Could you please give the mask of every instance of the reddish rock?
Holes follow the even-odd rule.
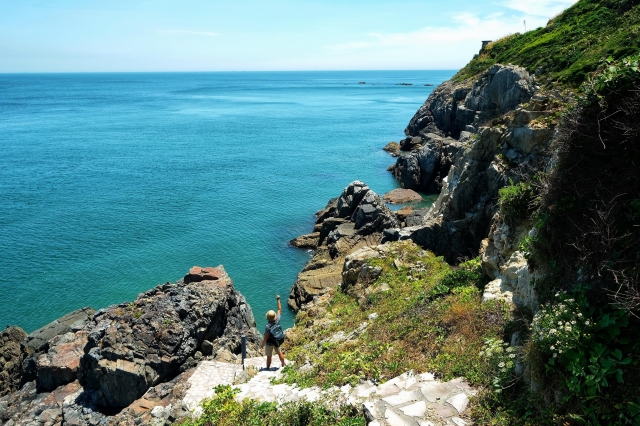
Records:
[[[80,331],[74,334],[70,332],[53,338],[50,342],[50,348],[48,353],[40,355],[37,361],[37,385],[39,391],[50,391],[68,383],[75,381],[77,377],[77,372],[80,364],[80,360],[84,355],[84,348],[88,342],[88,333],[84,331]]]
[[[190,269],[188,274],[184,278],[184,282],[186,283],[206,281],[217,281],[221,279],[225,274],[215,267],[203,267],[195,266]]]
[[[412,207],[406,206],[401,209],[402,210],[394,211],[394,213],[398,219],[402,222],[404,222],[408,216],[409,216],[414,213],[415,210]]]
[[[422,197],[416,192],[410,189],[398,188],[387,193],[383,198],[386,202],[394,204],[400,204],[410,202],[422,201]]]

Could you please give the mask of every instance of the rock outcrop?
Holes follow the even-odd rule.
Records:
[[[60,318],[55,320],[41,328],[30,333],[22,345],[23,357],[23,370],[22,383],[36,380],[38,369],[38,361],[41,355],[49,351],[51,340],[58,336],[68,333],[74,333],[85,328],[91,321],[95,310],[89,307],[85,307],[67,314]]]
[[[0,333],[0,397],[18,389],[22,376],[22,360],[21,343],[27,338],[27,334],[21,328],[9,326]]]
[[[448,81],[437,87],[429,98],[416,113],[405,130],[405,134],[409,137],[415,137],[430,133],[434,133],[458,139],[462,131],[477,129],[481,124],[515,109],[518,105],[528,101],[537,91],[534,78],[523,68],[517,66],[495,64],[487,72],[474,82],[467,81],[459,82]]]
[[[240,349],[240,336],[245,333],[254,350],[260,339],[252,313],[243,296],[236,291],[222,266],[215,268],[207,268],[201,281],[194,280],[194,267],[183,281],[172,284],[166,284],[140,295],[136,301],[97,312],[94,316],[95,325],[91,329],[78,374],[80,382],[98,406],[121,408],[127,406],[140,397],[151,387],[171,378],[186,366],[195,365],[194,357],[205,340],[216,342],[212,352],[223,347],[237,353]]]
[[[438,199],[423,217],[401,229],[389,229],[385,231],[385,240],[411,239],[423,247],[443,256],[449,263],[457,263],[460,258],[477,256],[482,242],[487,236],[497,209],[498,190],[512,182],[516,182],[544,167],[550,159],[547,149],[554,135],[554,124],[552,118],[560,106],[562,96],[554,92],[540,92],[533,78],[522,67],[496,65],[474,82],[446,82],[437,88],[412,119],[405,131],[412,143],[402,145],[411,150],[399,156],[392,171],[404,187],[438,193]]]
[[[316,226],[319,230],[318,243],[313,257],[298,276],[289,296],[288,303],[292,309],[298,310],[336,288],[342,281],[342,268],[345,256],[362,247],[378,245],[382,238],[382,232],[387,229],[399,227],[400,223],[394,213],[390,211],[381,198],[364,183],[360,181],[354,181],[344,189],[340,197],[330,200],[324,209],[316,213]],[[307,235],[293,241],[307,239]]]
[[[384,201],[393,204],[400,204],[414,202],[422,201],[422,197],[416,192],[410,189],[397,188],[389,192],[383,196]]]
[[[233,283],[220,265],[216,268],[193,267],[185,278],[173,284],[166,283],[142,294],[133,302],[108,307],[95,313],[87,308],[67,315],[28,336],[16,328],[7,329],[2,333],[4,371],[11,380],[1,382],[8,391],[0,400],[0,418],[5,425],[28,424],[75,424],[79,425],[116,424],[165,424],[189,413],[181,404],[170,406],[184,397],[186,381],[203,354],[240,353],[242,334],[247,337],[249,355],[257,355],[261,336],[255,325],[253,314],[244,297],[233,288]],[[25,365],[34,371],[13,373],[23,357]],[[20,382],[25,384],[17,391]]]

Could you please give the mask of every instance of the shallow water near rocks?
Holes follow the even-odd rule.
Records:
[[[398,186],[386,168],[395,160],[381,149],[390,141],[402,139],[404,127],[434,87],[453,75],[453,71],[361,71],[351,72],[188,73],[0,75],[0,327],[17,324],[29,332],[72,310],[85,306],[99,308],[129,300],[160,283],[180,279],[191,266],[224,266],[237,287],[247,298],[262,329],[266,310],[275,308],[275,293],[285,298],[310,253],[288,246],[288,240],[312,230],[315,212],[356,178],[364,181],[381,195]],[[284,305],[283,326],[293,325],[293,315]]]

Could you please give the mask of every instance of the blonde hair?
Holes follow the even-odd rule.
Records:
[[[273,321],[276,319],[276,315],[275,311],[271,310],[269,310],[266,314],[266,319],[269,321]]]

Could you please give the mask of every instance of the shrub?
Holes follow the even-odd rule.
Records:
[[[505,220],[510,223],[530,219],[532,213],[536,206],[535,201],[537,191],[533,184],[528,182],[520,182],[516,184],[512,183],[508,186],[504,187],[499,190],[499,204],[500,210]]]
[[[325,426],[364,426],[366,422],[363,415],[358,410],[336,397],[328,397],[317,402],[302,401],[296,402],[289,402],[279,405],[274,402],[265,402],[261,403],[251,400],[236,401],[235,397],[239,390],[228,385],[220,385],[215,388],[216,393],[214,397],[204,401],[202,405],[203,411],[201,416],[193,420],[187,419],[180,424],[187,426],[238,426],[242,425],[255,426],[297,426],[302,425]]]

